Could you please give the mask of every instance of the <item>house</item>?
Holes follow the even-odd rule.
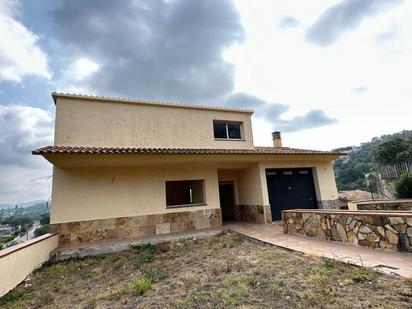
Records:
[[[283,147],[279,131],[273,133],[274,147],[256,147],[253,143],[251,120],[252,110],[203,106],[67,94],[52,93],[56,108],[54,145],[34,150],[33,155],[41,155],[53,164],[51,226],[60,236],[60,245],[73,244],[111,238],[131,238],[186,231],[221,226],[223,221],[237,220],[266,223],[281,219],[281,210],[293,208],[336,208],[338,197],[332,163],[341,153],[296,149]]]
[[[9,225],[5,224],[6,225],[1,225],[0,223],[0,237],[8,236],[12,234],[13,230],[13,227]]]

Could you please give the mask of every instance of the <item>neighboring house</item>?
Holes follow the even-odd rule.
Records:
[[[222,220],[239,220],[265,223],[281,219],[281,210],[293,208],[336,208],[338,197],[332,163],[341,153],[295,149],[282,147],[279,131],[273,133],[274,147],[255,147],[253,143],[251,120],[252,110],[191,105],[52,93],[56,106],[55,139],[54,145],[35,150],[33,154],[43,156],[54,165],[51,216],[52,229],[60,234],[60,245],[72,244],[110,238],[126,238],[141,237],[221,226]]]
[[[0,237],[7,236],[11,235],[13,231],[13,227],[9,225],[0,225]]]

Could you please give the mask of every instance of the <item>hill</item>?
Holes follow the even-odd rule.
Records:
[[[404,131],[379,137],[373,137],[370,142],[363,143],[359,146],[348,146],[335,149],[333,150],[347,152],[349,155],[338,159],[334,162],[334,166],[338,190],[356,190],[354,189],[368,190],[365,181],[365,175],[372,172],[376,163],[373,159],[371,152],[374,147],[382,142],[398,138],[412,138],[412,130],[404,130]]]

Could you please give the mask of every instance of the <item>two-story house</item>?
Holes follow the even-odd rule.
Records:
[[[54,231],[59,232],[61,245],[112,238],[131,238],[187,231],[219,226],[226,220],[240,220],[266,223],[281,219],[281,210],[295,208],[334,208],[338,197],[331,163],[340,153],[287,148],[282,146],[279,132],[273,132],[273,147],[256,147],[253,143],[251,120],[252,110],[191,105],[54,93],[53,98],[56,105],[55,138],[54,145],[35,150],[32,154],[41,155],[54,165],[53,176],[51,222]]]

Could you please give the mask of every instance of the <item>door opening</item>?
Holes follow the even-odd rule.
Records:
[[[219,192],[220,204],[222,213],[222,217],[223,221],[231,221],[235,220],[234,211],[234,192],[233,187],[234,187],[232,182],[226,182],[222,183],[219,183]]]
[[[311,168],[292,168],[290,169],[267,169],[266,172],[267,185],[273,221],[281,220],[281,211],[288,209],[296,209],[300,208],[307,209],[315,209],[318,207],[313,177]]]

